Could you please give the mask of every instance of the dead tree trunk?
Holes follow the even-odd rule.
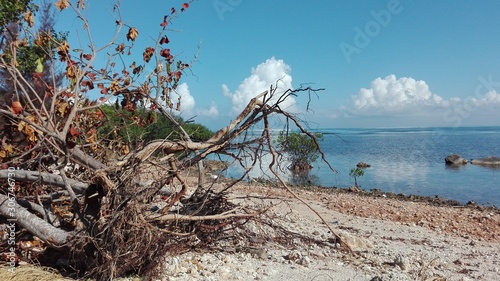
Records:
[[[9,195],[0,194],[0,215],[7,219],[8,227],[15,230],[15,225],[17,224],[39,238],[50,246],[59,247],[63,246],[67,243],[70,236],[70,233],[56,227],[55,227],[42,219],[31,213],[17,203],[15,196],[9,193]]]

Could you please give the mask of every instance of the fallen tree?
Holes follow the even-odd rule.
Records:
[[[66,87],[59,87],[53,83],[56,79],[29,78],[21,72],[16,57],[20,54],[18,38],[9,38],[4,47],[5,55],[0,57],[0,68],[9,78],[15,91],[12,98],[0,110],[3,125],[0,179],[5,180],[0,197],[0,215],[6,220],[15,219],[18,233],[25,231],[41,240],[50,249],[58,251],[57,264],[75,272],[75,276],[90,276],[105,280],[135,271],[139,272],[147,270],[146,265],[156,263],[159,253],[189,248],[195,243],[211,243],[223,233],[236,228],[265,211],[244,209],[228,201],[225,195],[232,186],[245,178],[249,171],[258,167],[258,162],[264,153],[271,153],[272,159],[269,168],[285,187],[291,192],[277,172],[281,168],[270,131],[269,118],[282,118],[287,124],[291,123],[304,134],[310,137],[319,149],[319,145],[314,134],[308,132],[295,116],[280,107],[285,101],[300,94],[310,94],[322,89],[305,88],[280,90],[280,80],[252,99],[236,118],[205,141],[193,141],[174,114],[181,101],[179,97],[174,107],[177,85],[190,65],[175,58],[167,48],[162,47],[168,40],[165,34],[169,23],[190,6],[185,2],[179,9],[171,8],[171,14],[164,17],[155,46],[144,49],[142,65],[134,63],[119,69],[112,57],[126,57],[139,33],[137,28],[126,26],[119,16],[119,6],[115,6],[117,31],[109,43],[100,47],[94,46],[91,34],[87,29],[88,45],[72,51],[67,41],[57,42],[48,35],[30,34],[31,38],[41,38],[31,43],[49,48],[65,66]],[[128,110],[133,113],[141,109],[152,113],[132,116],[135,124],[145,125],[155,122],[153,114],[161,114],[169,120],[179,137],[131,143],[128,139],[102,137],[95,128],[107,121],[99,106],[113,102],[117,108]],[[212,155],[224,155],[243,168],[244,173],[217,191],[204,181],[203,160]],[[71,9],[86,29],[90,25],[82,14],[83,2],[58,1],[56,5],[60,10]],[[53,56],[45,56],[46,62],[55,78],[58,62]],[[100,55],[108,56],[111,49],[113,53],[101,69],[96,58]],[[187,179],[194,166],[197,181],[195,189]],[[150,73],[144,73],[145,65],[151,62],[157,67]],[[260,134],[247,134],[257,127],[261,127]],[[91,93],[100,91],[100,97],[92,100]],[[122,30],[125,26],[129,28],[124,41]],[[341,240],[327,224],[336,240]],[[128,130],[125,125],[116,130]]]

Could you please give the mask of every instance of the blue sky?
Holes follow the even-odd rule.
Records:
[[[289,108],[308,121],[311,127],[329,128],[342,127],[395,127],[500,125],[500,0],[471,1],[457,0],[430,1],[421,0],[335,1],[219,0],[199,0],[191,3],[190,7],[169,26],[170,49],[180,58],[189,62],[199,50],[198,59],[184,79],[179,91],[184,100],[182,116],[186,117],[197,116],[196,120],[214,129],[227,124],[250,98],[266,89],[279,78],[283,78],[282,86],[296,88],[303,84],[326,89],[312,99],[311,105],[315,112],[305,112],[307,98],[303,96],[290,101]],[[121,0],[121,11],[124,22],[139,29],[139,36],[135,52],[141,57],[143,47],[153,44],[152,38],[157,36],[163,16],[169,13],[170,7],[180,7],[183,1],[141,1]],[[96,1],[88,0],[86,4],[92,32],[97,45],[105,43],[114,30],[111,1]],[[82,37],[81,24],[68,9],[59,14],[58,29],[70,31],[71,48],[78,48],[77,34]]]

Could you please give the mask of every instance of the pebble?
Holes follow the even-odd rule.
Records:
[[[394,265],[399,266],[400,269],[404,271],[407,271],[409,268],[409,264],[406,258],[403,256],[399,254],[398,254],[394,260]]]
[[[311,263],[311,261],[309,257],[308,256],[304,256],[298,260],[297,263],[308,268]]]

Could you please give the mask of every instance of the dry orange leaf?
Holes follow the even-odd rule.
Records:
[[[24,16],[24,20],[27,22],[29,27],[33,27],[34,25],[34,16],[32,12],[30,11],[28,11]]]
[[[69,104],[66,102],[62,102],[64,103],[61,103],[58,109],[58,111],[62,117],[66,115],[65,114],[69,111]]]
[[[62,10],[67,8],[69,7],[69,3],[68,0],[60,0],[56,2],[55,5],[58,9],[62,11]]]
[[[113,80],[110,85],[109,88],[112,91],[118,91],[120,90],[120,86],[118,82],[115,80]]]
[[[23,108],[20,102],[18,101],[13,101],[12,104],[12,111],[14,114],[18,114],[22,112]]]
[[[121,151],[122,155],[125,155],[129,153],[130,151],[129,146],[127,144],[123,144],[121,148]]]
[[[19,131],[24,133],[29,141],[34,142],[38,140],[38,139],[35,133],[38,132],[34,128],[24,121],[20,121],[18,124],[18,129]],[[34,122],[34,117],[30,116],[29,116],[25,119],[27,119],[32,122]]]
[[[68,59],[69,58],[68,56],[70,48],[70,47],[67,41],[62,42],[64,43],[59,44],[59,45],[57,48],[57,52],[61,61],[64,61]]]
[[[14,151],[14,147],[12,145],[8,144],[4,146],[3,150],[7,152],[8,153],[13,153]]]
[[[135,41],[135,40],[137,37],[139,33],[137,29],[138,28],[133,27],[131,28],[130,28],[128,32],[126,38],[127,36],[127,40],[130,40]]]

